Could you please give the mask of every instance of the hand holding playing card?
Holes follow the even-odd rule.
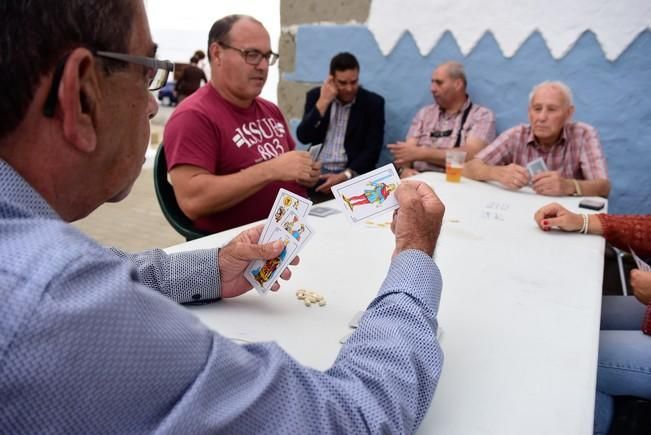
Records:
[[[630,273],[630,279],[631,287],[633,288],[635,297],[642,303],[646,305],[651,304],[651,272],[639,270],[640,269],[633,269]]]
[[[227,298],[236,297],[246,292],[251,289],[251,284],[244,278],[243,273],[251,261],[261,259],[265,260],[277,257],[283,249],[283,244],[276,242],[262,244],[258,244],[263,227],[261,225],[242,232],[226,245],[219,250],[218,258],[221,286],[221,298]],[[280,275],[282,279],[287,280],[291,277],[291,273],[289,269],[285,269]],[[277,282],[271,287],[272,292],[278,290],[280,286]],[[299,257],[295,257],[290,265],[296,265],[299,261]]]
[[[308,188],[316,185],[320,178],[321,173],[321,169],[322,163],[318,161],[313,161],[311,171],[309,177],[304,179],[296,179],[297,183]]]
[[[505,188],[512,190],[517,190],[525,186],[529,183],[529,172],[522,166],[513,163],[506,166],[500,166],[492,167],[492,171],[496,171],[496,178]]]
[[[564,196],[574,192],[574,184],[571,180],[563,178],[558,171],[548,171],[539,173],[532,177],[532,189],[538,194],[550,196]]]
[[[243,277],[248,283],[257,289],[259,293],[264,295],[270,290],[278,289],[277,278],[286,276],[286,265],[294,263],[294,259],[300,250],[313,234],[312,228],[303,220],[310,210],[312,202],[285,189],[280,189],[270,213],[259,238],[261,244],[274,242],[274,248],[278,248],[273,256],[251,261],[244,270]]]
[[[313,161],[310,155],[307,151],[291,151],[282,154],[277,157],[265,162],[272,170],[272,176],[274,180],[284,181],[303,180],[307,180],[311,179],[313,170]]]
[[[420,250],[432,257],[440,232],[442,220],[445,210],[445,206],[430,187],[426,184],[418,181],[404,181],[395,192],[399,207],[394,213],[394,217],[391,228],[395,235],[396,243],[393,255],[397,255],[405,250],[412,249]]]
[[[548,168],[545,162],[542,158],[537,158],[527,164],[527,169],[529,172],[531,177],[533,177],[538,174],[542,172],[547,172]]]

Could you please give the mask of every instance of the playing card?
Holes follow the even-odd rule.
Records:
[[[398,208],[398,204],[394,193],[401,180],[400,179],[392,163],[334,186],[331,189],[337,202],[344,213],[351,222],[356,223]]]
[[[544,172],[548,171],[547,165],[543,159],[539,157],[539,158],[536,159],[532,161],[527,164],[527,169],[529,172],[531,177],[532,177],[541,172]]]
[[[283,229],[299,243],[299,251],[312,236],[313,232],[312,228],[305,222],[294,212],[289,212],[280,222],[280,227]]]
[[[279,240],[281,240],[285,247],[278,257],[268,260],[257,260],[252,262],[244,272],[244,276],[259,293],[263,295],[267,293],[280,274],[287,266],[296,255],[298,251],[298,244],[294,238],[281,228],[274,224],[270,232],[269,242]]]
[[[322,144],[315,144],[317,145],[312,145],[308,150],[309,153],[313,161],[314,161],[318,160],[322,146]]]
[[[330,215],[340,213],[340,211],[333,208],[322,206],[316,206],[311,208],[309,215],[320,217],[326,217]]]
[[[629,247],[630,250],[638,269],[645,272],[651,272],[651,266],[650,266],[643,260]]]
[[[270,234],[269,230],[272,223],[279,223],[284,216],[291,210],[301,217],[304,217],[309,211],[312,205],[312,201],[284,189],[280,189],[278,193],[262,232],[258,243],[268,243]]]

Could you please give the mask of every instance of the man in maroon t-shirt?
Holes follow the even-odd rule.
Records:
[[[209,35],[209,55],[212,71],[211,82],[187,98],[176,110],[166,125],[164,139],[168,168],[177,199],[182,210],[203,231],[216,232],[266,218],[279,189],[284,188],[303,196],[307,196],[306,188],[315,185],[320,173],[320,164],[312,160],[306,151],[295,151],[295,144],[285,120],[278,107],[270,102],[258,97],[266,81],[269,66],[274,64],[278,56],[271,51],[269,34],[260,22],[249,16],[231,15],[214,22]]]

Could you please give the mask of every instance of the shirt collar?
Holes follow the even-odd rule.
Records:
[[[5,207],[9,207],[13,209],[13,215],[17,214],[27,216],[34,216],[43,218],[60,219],[58,215],[39,193],[34,190],[32,186],[5,161],[0,158],[0,185],[3,186],[0,192],[0,212],[2,215],[6,211]]]
[[[558,141],[552,145],[552,147],[565,145],[567,143],[568,131],[569,126],[567,122],[561,130],[561,134]],[[533,134],[533,129],[531,125],[529,125],[529,131],[527,137],[527,145],[531,145],[535,147],[540,147],[540,144],[536,140]]]
[[[355,104],[356,100],[356,95],[355,98],[350,102],[346,104],[341,103],[338,99],[335,98],[334,102],[338,108],[348,108]]]
[[[467,93],[466,96],[466,100],[462,107],[456,112],[454,113],[450,113],[441,107],[437,105],[440,114],[444,114],[446,117],[455,116],[462,113],[466,110],[467,110],[471,103],[471,101]]]

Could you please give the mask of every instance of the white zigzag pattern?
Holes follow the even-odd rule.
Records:
[[[456,39],[463,54],[467,55],[487,31],[491,31],[505,56],[512,57],[525,40],[536,30],[541,33],[553,57],[558,60],[569,52],[581,34],[587,30],[594,32],[607,59],[615,61],[640,33],[651,27],[651,0],[623,0],[618,2],[610,0],[405,0],[372,0],[367,27],[374,35],[383,54],[388,55],[405,31],[409,31],[413,36],[421,54],[425,55],[431,51],[445,31],[450,31]]]

